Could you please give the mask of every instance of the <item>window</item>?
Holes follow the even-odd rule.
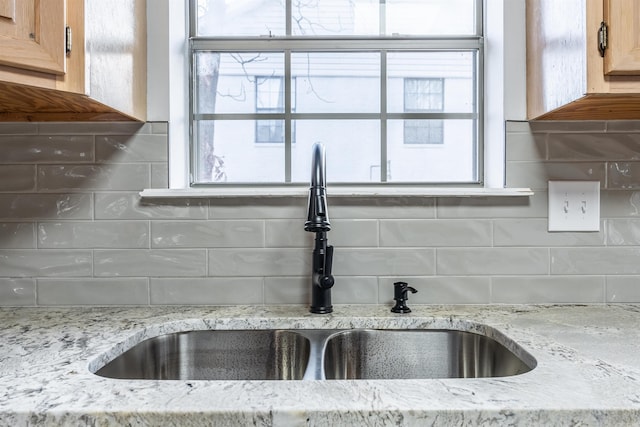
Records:
[[[238,0],[232,1],[190,0],[190,48],[192,75],[190,116],[192,185],[259,183],[280,184],[308,183],[311,145],[323,141],[327,152],[327,178],[330,183],[364,184],[369,183],[482,184],[483,146],[481,89],[483,85],[483,12],[481,0]],[[438,150],[415,150],[425,146],[437,146]]]
[[[435,78],[425,78],[419,79],[413,78],[409,78],[404,80],[404,108],[405,112],[442,112],[444,109],[444,80]],[[431,120],[405,120],[404,125],[404,144],[443,144],[444,140],[443,120],[439,119],[433,119]]]

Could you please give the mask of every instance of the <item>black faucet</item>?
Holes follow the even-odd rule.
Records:
[[[310,313],[323,314],[331,313],[333,309],[331,299],[331,288],[334,284],[334,278],[331,273],[333,254],[333,246],[328,245],[327,233],[331,228],[328,215],[326,195],[325,164],[325,153],[323,144],[315,143],[312,148],[312,170],[308,204],[308,217],[304,227],[305,231],[316,233],[312,261],[312,300],[310,308]]]

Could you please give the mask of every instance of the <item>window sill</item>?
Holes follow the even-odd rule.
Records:
[[[327,190],[328,197],[516,197],[531,196],[535,193],[530,188],[492,188],[470,187],[431,187],[409,186],[332,186],[328,185]],[[224,198],[247,197],[307,197],[309,192],[308,186],[267,186],[263,187],[247,186],[230,187],[175,189],[146,189],[139,193],[142,198]]]

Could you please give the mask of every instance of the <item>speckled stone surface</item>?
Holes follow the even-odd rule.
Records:
[[[481,426],[611,426],[640,425],[640,305],[586,306],[413,306],[411,315],[394,315],[384,306],[336,306],[332,315],[310,315],[303,306],[258,307],[253,306],[215,307],[61,308],[0,308],[0,426],[103,426],[120,425],[143,426],[355,426],[425,426],[430,425]],[[273,381],[163,381],[107,379],[94,375],[92,371],[143,339],[169,332],[208,329],[322,328],[337,329],[364,327],[383,328],[438,328],[468,330],[500,336],[506,344],[515,341],[538,361],[534,370],[518,376],[482,379]]]

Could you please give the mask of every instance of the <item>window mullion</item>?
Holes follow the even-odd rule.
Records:
[[[291,49],[284,49],[284,86],[285,96],[284,141],[285,183],[292,183],[292,144],[293,140],[292,109],[292,98],[293,94],[292,89],[291,54]],[[285,0],[285,33],[286,37],[292,37],[292,0]]]
[[[388,171],[387,162],[388,158],[387,153],[387,52],[383,49],[380,53],[380,127],[380,182],[387,182]]]
[[[386,182],[388,175],[388,166],[387,139],[388,138],[387,117],[387,50],[381,50],[380,53],[380,182]],[[380,0],[379,13],[379,18],[380,36],[386,35],[386,0]]]
[[[479,49],[482,45],[482,38],[477,36],[440,38],[428,37],[424,38],[418,37],[404,38],[400,37],[388,38],[318,38],[312,39],[306,38],[268,37],[250,37],[241,39],[218,37],[213,38],[201,37],[192,39],[193,50],[206,50],[235,52],[240,51],[272,51],[276,52],[286,49],[306,51],[360,51],[384,49],[389,50],[472,50]]]
[[[292,89],[291,56],[291,50],[285,50],[284,55],[284,91],[285,95],[284,116],[284,130],[285,132],[284,139],[285,181],[288,183],[292,181],[292,114]]]

